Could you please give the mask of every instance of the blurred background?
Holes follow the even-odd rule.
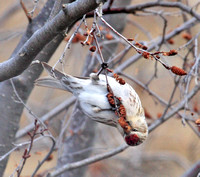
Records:
[[[131,177],[153,177],[157,176],[168,177],[177,177],[182,175],[189,167],[200,159],[200,143],[199,138],[187,124],[184,126],[179,117],[176,115],[151,132],[147,140],[142,145],[135,147],[131,147],[120,153],[108,159],[106,159],[88,166],[85,176],[90,177],[94,176],[99,177],[120,177],[124,176]],[[17,45],[23,33],[25,32],[28,21],[20,5],[19,1],[11,0],[0,0],[0,63],[8,59]],[[142,11],[140,15],[126,15],[126,25],[122,34],[128,38],[134,38],[138,41],[146,42],[145,45],[150,46],[151,40],[163,34],[163,20],[157,15],[145,15]],[[36,115],[41,116],[48,112],[67,99],[71,99],[72,95],[63,91],[39,87],[35,87],[30,96],[27,104]],[[93,152],[90,156],[110,150],[120,145],[125,143],[118,131],[114,128],[98,123],[94,123],[96,127],[94,144],[84,150]],[[65,58],[65,72],[76,76],[81,75],[89,50],[89,46],[83,46],[79,42],[71,44],[71,49],[67,51]],[[174,86],[174,76],[162,66],[158,63],[157,70],[157,76],[152,80],[148,86],[149,90],[153,91],[161,98],[168,102],[172,93]],[[140,97],[150,124],[162,115],[165,107],[161,104],[146,91],[131,80],[124,78],[136,91]],[[126,68],[124,73],[128,74],[146,85],[153,77],[155,70],[155,61],[150,59],[148,60],[141,58],[135,63]],[[51,141],[44,138],[34,144],[31,156],[27,161],[22,174],[23,177],[30,176],[37,164],[46,154],[49,150]],[[55,137],[59,137],[60,130],[69,118],[73,110],[72,105],[47,122],[48,128]],[[172,15],[166,15],[167,23],[166,34],[183,24],[183,15],[177,14],[178,9],[155,7],[153,11],[165,11]],[[24,147],[11,154],[4,177],[10,176],[18,165],[24,151]],[[171,49],[177,49],[187,43],[182,33],[173,38],[173,45],[169,43],[161,47],[160,51],[168,51]],[[178,56],[164,58],[169,65],[175,65],[182,68],[183,61],[182,59],[188,51],[187,48],[182,48],[179,52]],[[186,113],[194,120],[199,117],[200,109],[200,96],[198,92],[189,104],[190,109],[196,114],[193,117],[189,111]],[[58,152],[56,151],[42,167],[39,172],[42,174],[46,171],[55,167],[57,162]],[[48,64],[53,66],[62,54],[67,42],[63,41]],[[33,117],[24,109],[20,124],[20,129],[33,122]],[[181,91],[178,88],[173,99],[175,106],[183,97]],[[132,49],[126,53],[121,62],[122,63],[137,53]],[[26,7],[31,10],[35,4],[30,0],[23,0]],[[34,14],[36,16],[46,2],[41,0],[38,5]],[[190,31],[193,37],[199,32],[199,25],[195,25]],[[124,49],[124,43],[119,43],[116,52],[117,53]],[[133,5],[149,1],[132,0],[130,3]],[[17,139],[15,143],[26,141],[29,136],[23,136],[23,138]],[[197,3],[197,0],[187,1],[191,7]],[[193,61],[195,57],[190,54],[187,60]],[[88,25],[91,28],[92,19],[87,19]],[[73,28],[68,36],[70,36],[75,28]],[[69,129],[64,134],[70,134]],[[42,76],[48,75],[44,72]],[[196,129],[197,127],[193,124]]]

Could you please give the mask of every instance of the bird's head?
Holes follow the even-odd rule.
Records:
[[[140,117],[141,116],[138,116],[134,117],[129,117],[127,118],[128,122],[131,127],[131,131],[128,133],[121,128],[118,125],[118,129],[124,138],[124,139],[129,146],[136,146],[144,142],[148,135],[148,127],[144,116]]]

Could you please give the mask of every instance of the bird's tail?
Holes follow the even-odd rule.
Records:
[[[70,80],[74,78],[72,76],[66,75],[63,73],[57,70],[52,68],[51,66],[44,62],[42,62],[42,65],[47,72],[51,77],[46,77],[38,79],[35,81],[35,85],[40,86],[54,88],[64,90],[66,90],[70,92],[74,92],[73,91],[70,87],[67,86],[70,85]],[[69,80],[68,84],[67,81],[67,80]]]

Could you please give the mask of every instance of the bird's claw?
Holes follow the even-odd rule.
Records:
[[[93,83],[95,83],[99,80],[99,76],[95,73],[91,73],[90,75],[90,79],[91,79]]]

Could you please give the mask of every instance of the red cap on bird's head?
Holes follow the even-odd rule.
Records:
[[[140,139],[137,134],[129,134],[131,135],[126,135],[125,138],[126,143],[130,146],[135,146],[140,144],[140,142],[141,144]]]

